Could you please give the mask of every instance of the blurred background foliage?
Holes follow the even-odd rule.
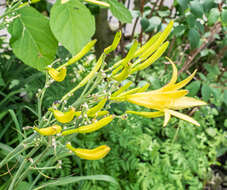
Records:
[[[91,147],[102,142],[110,146],[112,150],[108,156],[98,161],[86,161],[73,157],[63,158],[63,168],[45,171],[45,175],[51,178],[56,178],[71,175],[85,175],[104,174],[112,176],[119,181],[122,190],[174,190],[187,189],[191,190],[206,189],[217,190],[227,188],[226,170],[227,166],[226,158],[227,98],[227,29],[227,4],[220,0],[175,0],[168,6],[164,0],[146,1],[148,0],[122,1],[112,0],[112,15],[118,19],[118,25],[113,29],[110,24],[107,10],[94,5],[86,5],[95,17],[96,23],[96,32],[94,36],[98,41],[95,52],[98,56],[108,44],[110,44],[116,30],[123,30],[123,36],[120,46],[109,61],[118,60],[126,54],[131,44],[132,39],[138,39],[142,45],[155,33],[163,29],[172,18],[175,22],[174,29],[169,38],[170,44],[166,53],[176,64],[179,70],[179,80],[183,79],[195,69],[199,69],[195,78],[187,87],[190,92],[189,96],[196,96],[208,102],[208,106],[187,110],[202,126],[196,127],[188,123],[172,118],[170,123],[164,129],[162,125],[163,119],[148,119],[137,116],[129,116],[124,120],[116,119],[110,125],[99,131],[88,135],[78,135],[74,140],[76,144]],[[36,92],[43,86],[45,79],[45,74],[25,65],[15,57],[8,43],[4,41],[5,36],[1,36],[0,71],[0,159],[3,159],[6,154],[22,140],[20,132],[24,126],[33,126],[36,115]],[[88,56],[76,64],[69,72],[70,74],[66,81],[48,88],[44,103],[45,110],[80,81],[91,70],[91,64],[83,64],[91,56],[95,56],[93,51]],[[171,76],[171,67],[162,63],[166,60],[162,58],[147,69],[136,74],[134,83],[139,85],[146,81],[150,83],[150,89],[157,89],[167,83]],[[46,188],[46,190],[56,189],[107,190],[115,190],[119,187],[105,182],[85,181],[80,183],[62,187]],[[0,168],[0,190],[4,189],[11,173],[15,172],[18,163],[13,162],[6,168]],[[125,103],[111,105],[108,111],[118,115],[129,109],[144,110],[137,106]],[[43,0],[33,6],[43,14],[48,15],[52,4]],[[61,58],[60,64],[71,55],[64,47],[60,46],[57,52],[57,58]],[[22,183],[18,189],[25,189],[33,179],[31,174],[31,179]],[[48,180],[48,177],[41,177],[40,184]],[[133,9],[128,9],[131,4],[135,5]],[[79,90],[75,96],[80,94]],[[44,165],[41,161],[40,166]]]

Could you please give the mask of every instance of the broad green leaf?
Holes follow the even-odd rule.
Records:
[[[202,18],[203,14],[203,8],[201,4],[196,0],[190,2],[190,7],[192,14],[193,14],[197,17]]]
[[[186,17],[186,20],[190,28],[193,28],[195,26],[196,18],[194,15],[190,14]]]
[[[150,24],[152,27],[153,28],[158,27],[161,23],[161,18],[157,16],[154,16],[149,19]]]
[[[217,8],[212,8],[210,11],[208,18],[208,25],[213,25],[218,19],[220,15],[219,9]]]
[[[212,9],[215,5],[214,1],[212,0],[203,0],[202,4],[204,12],[207,13],[211,10],[209,9]]]
[[[182,25],[180,25],[174,28],[173,35],[176,35],[174,36],[178,37],[184,34],[185,30],[186,30],[186,26]]]
[[[94,18],[91,14],[89,10],[80,1],[76,0],[70,0],[63,4],[61,4],[61,0],[58,0],[54,5],[51,10],[50,19],[50,26],[53,33],[59,42],[70,51],[71,54],[74,55],[80,51],[89,41],[90,39],[93,35],[95,31],[95,23]]]
[[[200,35],[196,29],[193,28],[189,30],[188,37],[190,44],[191,48],[193,49],[198,47],[200,39]]]
[[[223,26],[227,26],[227,9],[223,9],[222,13],[221,14],[221,19]]]
[[[157,16],[154,16],[150,18],[149,21],[149,27],[144,31],[147,32],[151,32],[161,24],[161,18]]]
[[[208,85],[207,84],[203,84],[201,91],[202,95],[202,99],[205,101],[208,101],[212,93],[212,91]]]
[[[16,11],[20,16],[15,19],[9,26],[8,30],[11,35],[10,43],[14,53],[20,59],[26,64],[39,70],[43,71],[47,65],[49,65],[53,60],[55,56],[57,48],[57,42],[52,33],[49,27],[49,22],[47,18],[31,7],[25,7]]]
[[[217,129],[216,128],[212,128],[210,127],[206,129],[206,131],[209,136],[214,137],[216,135],[217,131]]]
[[[188,85],[186,89],[190,91],[189,92],[188,96],[192,96],[192,97],[197,95],[197,94],[200,89],[201,82],[199,81],[194,81],[192,82]]]
[[[207,73],[211,73],[217,77],[219,74],[220,76],[220,70],[218,66],[219,65],[212,66],[214,65],[208,64],[204,64],[205,69],[209,72]]]
[[[116,0],[106,0],[106,2],[110,4],[110,8],[111,12],[113,15],[114,16],[123,23],[131,23],[132,19],[132,16],[129,10],[121,3]]]
[[[188,7],[188,1],[186,0],[177,0],[177,1],[182,9],[183,9],[183,11],[187,9]]]
[[[49,182],[45,183],[42,185],[34,189],[34,190],[38,190],[43,188],[46,187],[52,187],[56,186],[69,184],[74,183],[76,183],[80,181],[87,180],[91,180],[104,181],[113,183],[117,185],[118,185],[118,183],[115,179],[110,176],[106,175],[95,175],[91,176],[87,176],[73,177],[63,177],[56,180],[50,180]]]
[[[166,17],[170,15],[170,10],[166,10],[164,11],[158,11],[158,15],[161,17]]]
[[[150,23],[148,19],[146,18],[142,18],[140,22],[143,30],[146,30],[148,27]]]
[[[198,21],[196,21],[195,24],[196,29],[202,33],[204,33],[204,26]]]

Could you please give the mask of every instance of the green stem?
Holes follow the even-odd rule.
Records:
[[[17,179],[23,170],[25,166],[28,161],[29,160],[25,159],[24,160],[21,164],[19,168],[14,176],[12,181],[10,185],[8,190],[15,190],[14,185]],[[30,152],[26,157],[26,158],[30,158],[39,148],[40,147],[37,147],[33,148]]]
[[[59,152],[56,154],[60,156],[55,157],[57,158],[53,157],[47,161],[45,165],[43,166],[46,167],[49,165],[53,165],[56,161],[60,159],[68,156],[72,154],[70,153],[61,153]],[[35,179],[34,178],[33,182],[28,190],[32,190],[36,183],[39,179],[41,176],[40,172]]]
[[[47,89],[46,85],[48,84],[49,80],[47,73],[46,74],[46,81],[44,87],[41,91],[41,94],[39,98],[38,99],[38,119],[40,124],[42,121],[41,117],[42,119],[42,103],[45,93]]]
[[[11,7],[7,10],[6,10],[4,14],[0,16],[0,20],[6,16],[7,16],[12,13],[22,8],[23,7],[18,7],[22,1],[23,0],[19,0],[15,5]]]
[[[50,150],[48,146],[47,146],[45,150],[38,156],[36,157],[38,158],[35,158],[33,163],[30,164],[24,172],[20,175],[19,179],[18,179],[16,184],[20,183],[26,176],[28,173],[32,168],[31,167],[37,163],[37,162],[42,160],[49,151]]]
[[[178,126],[176,132],[172,141],[172,145],[176,140],[179,132],[180,126]]]
[[[34,145],[33,144],[32,142],[36,136],[36,134],[32,135],[26,139],[25,139],[12,151],[0,162],[0,168],[6,164],[12,159],[19,154],[24,151],[28,148]]]

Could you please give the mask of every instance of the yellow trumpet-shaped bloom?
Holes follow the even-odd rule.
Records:
[[[59,71],[53,68],[48,68],[48,72],[51,77],[52,78],[56,81],[59,82],[63,81],[65,79],[67,70],[66,71],[66,67],[64,67],[59,70]]]
[[[55,119],[61,123],[67,123],[73,120],[74,116],[78,115],[77,114],[77,113],[74,108],[72,108],[68,111],[66,112],[62,112],[58,110],[52,109],[54,108],[49,108],[49,111],[53,112]]]
[[[195,71],[187,78],[180,82],[176,83],[177,79],[177,69],[175,65],[171,60],[167,58],[170,62],[172,64],[173,72],[172,77],[169,83],[163,87],[157,90],[150,91],[141,93],[137,93],[129,95],[127,95],[125,99],[129,102],[135,104],[148,108],[158,110],[159,112],[163,112],[165,118],[164,121],[164,126],[167,124],[171,116],[172,115],[181,119],[185,120],[194,124],[195,125],[199,126],[199,123],[192,118],[186,115],[179,112],[173,110],[180,110],[186,108],[190,108],[196,106],[206,105],[206,103],[200,100],[195,99],[191,97],[187,97],[188,91],[186,90],[178,90],[188,84],[192,79],[195,75],[196,71]],[[131,113],[144,116],[142,115],[144,114],[140,114],[131,112]]]

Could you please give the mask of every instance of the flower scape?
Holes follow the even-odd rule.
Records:
[[[169,43],[166,39],[170,33],[173,26],[173,21],[170,21],[164,31],[156,34],[142,46],[138,48],[139,44],[135,39],[127,55],[121,60],[117,62],[110,67],[106,69],[105,59],[108,54],[116,49],[121,38],[121,31],[117,32],[112,44],[106,48],[95,64],[90,72],[79,84],[66,94],[62,98],[57,105],[53,105],[47,112],[51,117],[54,116],[54,120],[50,126],[41,125],[43,128],[34,127],[34,130],[43,136],[51,136],[56,135],[60,138],[67,138],[68,136],[80,133],[89,133],[97,131],[110,123],[116,117],[122,118],[122,117],[109,114],[109,111],[105,110],[106,105],[109,105],[114,102],[127,102],[155,110],[150,112],[140,112],[132,110],[127,110],[124,115],[129,114],[135,114],[143,117],[152,118],[160,117],[164,116],[164,121],[163,126],[166,126],[172,115],[173,116],[199,126],[198,122],[189,116],[178,111],[190,107],[206,105],[205,102],[187,96],[188,90],[181,89],[185,86],[192,80],[196,73],[196,70],[188,77],[182,81],[177,82],[177,66],[167,57],[172,67],[172,77],[169,83],[159,89],[150,91],[148,90],[149,84],[128,90],[132,82],[130,81],[123,85],[119,88],[120,84],[131,75],[139,71],[147,68],[159,58],[160,58],[167,48]],[[97,40],[92,40],[76,55],[57,68],[48,67],[47,72],[52,79],[58,82],[63,81],[67,75],[67,67],[73,64],[82,58],[92,49]],[[101,145],[92,149],[76,148],[72,146],[69,141],[64,147],[77,156],[83,159],[90,160],[99,160],[106,156],[110,151],[110,147],[106,145]],[[92,97],[91,93],[104,78],[109,82],[110,86],[109,93],[99,94],[93,98],[93,104],[91,107],[86,104],[88,97]],[[85,86],[85,93],[82,92],[80,97],[69,107],[63,111],[64,106],[67,104],[67,101],[76,91]],[[86,122],[83,121],[80,126],[64,127],[71,123],[78,118],[85,118]],[[82,105],[86,108],[81,109]],[[88,90],[90,84],[92,87]],[[92,80],[94,84],[91,85]]]

